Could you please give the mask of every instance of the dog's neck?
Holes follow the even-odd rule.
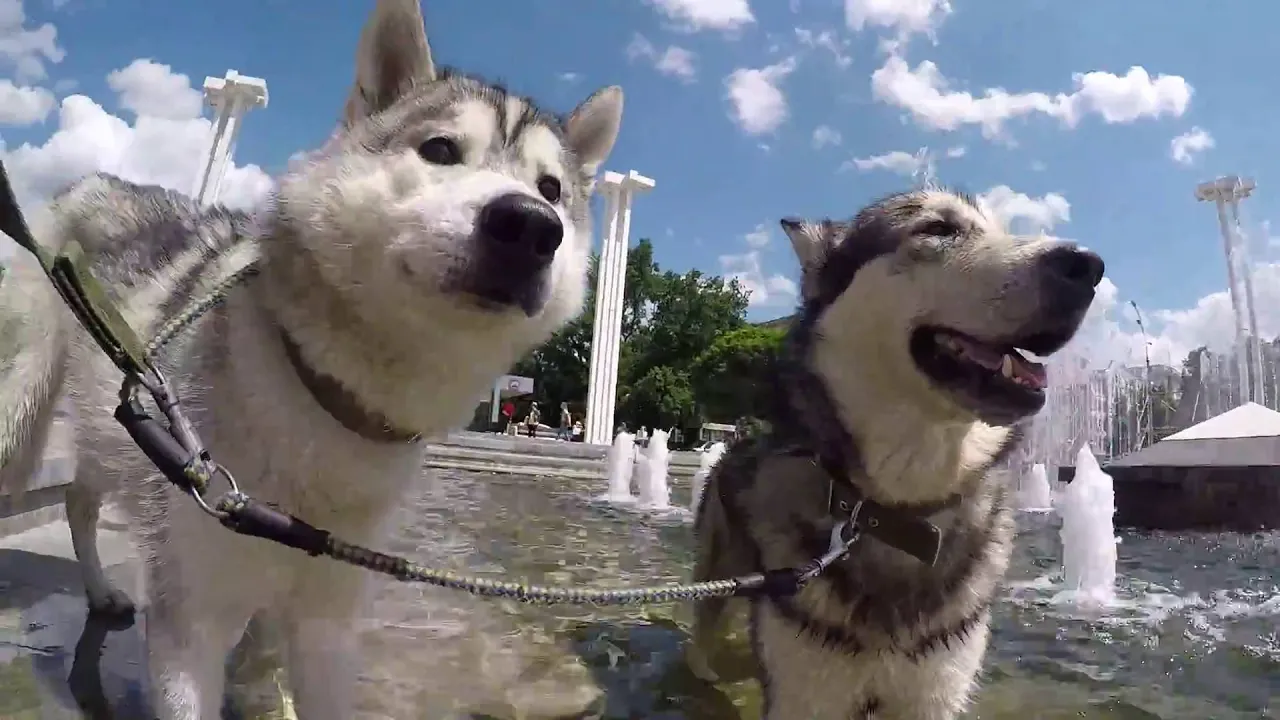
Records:
[[[391,443],[414,443],[421,439],[421,433],[397,428],[382,414],[364,407],[358,398],[338,380],[314,369],[302,356],[300,348],[284,329],[280,329],[280,335],[287,359],[300,380],[321,408],[348,430],[372,442]]]
[[[896,383],[859,378],[857,382],[839,382],[840,372],[850,372],[845,367],[816,368],[805,359],[805,348],[791,348],[801,352],[794,366],[800,369],[785,376],[787,402],[791,407],[784,417],[798,426],[791,433],[805,435],[818,453],[844,468],[847,479],[871,500],[888,505],[929,507],[948,502],[957,494],[963,495],[985,472],[1009,440],[1011,429],[990,426],[939,407],[932,412],[888,390]]]

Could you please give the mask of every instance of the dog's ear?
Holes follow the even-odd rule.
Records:
[[[847,230],[847,225],[826,219],[819,221],[810,221],[792,217],[780,219],[781,227],[790,240],[801,268],[801,293],[803,298],[807,300],[812,298],[816,290],[816,271],[832,248],[841,242]]]
[[[429,83],[437,77],[418,0],[378,0],[362,32],[357,49],[355,82],[346,105],[345,122],[349,126],[386,109],[408,93],[415,84]]]
[[[620,130],[624,99],[622,88],[616,86],[610,86],[597,91],[579,105],[569,116],[565,124],[565,135],[567,144],[579,161],[586,176],[594,177],[612,150]]]

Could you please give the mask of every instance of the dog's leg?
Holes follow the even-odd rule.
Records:
[[[366,596],[366,571],[328,561],[327,566],[308,562],[299,578],[287,608],[285,628],[287,671],[297,716],[309,720],[348,720],[354,716],[355,687],[359,668],[359,645],[356,621]]]
[[[199,593],[169,592],[153,592],[146,619],[146,640],[154,710],[159,720],[217,720],[221,717],[225,688],[226,660],[244,631],[251,613],[232,612],[228,607],[216,608],[202,602]]]
[[[81,473],[97,471],[93,464],[83,457],[77,464],[77,477],[66,491],[66,513],[74,551],[80,567],[90,611],[112,615],[128,615],[134,611],[134,606],[127,594],[112,585],[106,576],[98,553],[97,540],[97,524],[99,520],[102,496]]]
[[[693,583],[725,578],[748,571],[739,563],[733,562],[732,553],[728,552],[723,534],[726,530],[724,512],[715,485],[711,484],[704,493],[704,506],[699,524],[698,554],[693,575]],[[721,634],[729,599],[718,597],[694,601],[694,621],[689,644],[686,651],[686,660],[692,672],[702,680],[713,683],[719,680],[718,674],[710,667],[710,651]]]

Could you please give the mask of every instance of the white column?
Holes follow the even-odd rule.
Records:
[[[250,110],[268,105],[268,95],[265,80],[241,75],[233,70],[229,70],[224,78],[207,77],[204,84],[204,99],[215,111],[208,154],[195,183],[194,196],[199,206],[213,205],[217,200],[222,180],[232,157],[244,115]]]
[[[607,171],[600,182],[600,190],[607,200],[606,218],[598,271],[596,302],[588,389],[586,443],[610,444],[613,436],[613,418],[616,407],[617,373],[621,342],[620,336],[624,297],[632,199],[636,193],[652,189],[656,185],[653,181],[631,170],[627,175]]]

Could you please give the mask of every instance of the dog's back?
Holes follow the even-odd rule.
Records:
[[[91,270],[144,342],[168,319],[256,258],[256,248],[248,238],[248,215],[219,208],[203,211],[179,193],[152,186],[140,186],[100,173],[78,181],[46,206],[30,212],[28,218],[37,241],[54,253],[72,241],[79,243],[91,263]],[[39,463],[65,374],[70,344],[84,334],[32,255],[20,250],[16,254],[0,287],[0,321],[7,351],[0,369],[0,407],[7,409],[0,421],[0,489],[18,493]]]

